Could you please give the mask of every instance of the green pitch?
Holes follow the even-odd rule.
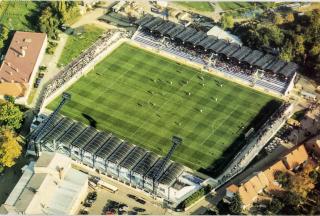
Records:
[[[91,125],[95,126],[99,129],[109,131],[135,144],[163,155],[171,148],[171,135],[178,135],[183,138],[183,144],[179,146],[173,155],[173,159],[195,169],[211,167],[219,159],[226,163],[234,156],[234,152],[226,151],[245,130],[250,123],[264,106],[274,98],[256,91],[194,69],[160,56],[129,45],[123,44],[101,62],[89,73],[72,86],[66,91],[72,94],[72,99],[62,108],[62,114]],[[55,108],[60,100],[60,97],[49,105],[51,109]],[[232,148],[239,149],[234,144]]]

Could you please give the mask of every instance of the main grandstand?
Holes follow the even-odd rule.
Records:
[[[132,186],[146,191],[153,194],[154,184],[154,176],[156,171],[158,171],[158,167],[163,158],[153,153],[119,138],[112,133],[99,131],[90,126],[86,126],[81,123],[57,114],[45,130],[41,132],[40,143],[38,147],[41,151],[59,152],[68,156],[74,160],[97,170],[101,173],[123,182]],[[156,195],[168,201],[170,206],[174,207],[191,194],[201,188],[202,180],[185,171],[185,167],[178,163],[170,161],[165,168],[165,170],[159,180],[156,189]]]
[[[295,76],[298,69],[298,65],[291,62],[285,62],[270,54],[261,52],[257,50],[253,50],[248,47],[225,41],[214,36],[209,36],[205,33],[190,27],[184,27],[183,25],[164,20],[147,14],[146,16],[136,22],[140,29],[133,38],[137,42],[150,46],[154,48],[163,50],[172,54],[195,62],[213,69],[217,69],[222,72],[227,76],[232,76],[237,78],[250,84],[256,85],[269,91],[282,94],[286,94],[292,89]]]

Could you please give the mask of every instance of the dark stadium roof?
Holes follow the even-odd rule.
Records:
[[[171,186],[180,175],[183,172],[184,168],[181,164],[176,163],[172,163],[171,165],[165,172],[159,180],[159,183],[166,185],[167,185]]]
[[[288,64],[279,71],[279,74],[283,75],[285,77],[291,77],[295,72],[298,68],[298,65],[296,63],[290,62]]]
[[[163,23],[153,30],[157,32],[158,32],[162,35],[163,35],[175,26],[176,24],[169,21],[167,21]]]
[[[287,63],[283,61],[278,59],[279,60],[276,60],[270,64],[268,66],[266,69],[271,71],[275,73],[279,73],[279,72],[286,64]]]
[[[76,147],[78,148],[82,148],[86,145],[87,145],[90,140],[97,134],[97,130],[95,128],[91,127],[87,127],[71,144],[71,145]]]
[[[40,141],[43,142],[52,142],[54,140],[58,139],[70,129],[71,125],[75,123],[75,122],[68,118],[63,118],[54,128],[50,130],[50,132]]]
[[[257,50],[253,50],[253,52],[252,52],[247,56],[243,59],[241,60],[245,62],[246,62],[251,65],[261,58],[263,55],[263,53]]]
[[[164,22],[163,19],[162,19],[158,17],[156,17],[156,18],[149,22],[144,25],[143,27],[147,28],[151,30],[153,29],[151,28],[155,28],[163,22]]]
[[[195,34],[198,31],[193,28],[187,27],[184,31],[175,36],[176,39],[179,39],[184,42],[189,38]]]
[[[118,165],[119,164],[120,164],[123,159],[129,154],[134,147],[135,146],[127,142],[123,142],[112,154],[108,159],[108,161]]]
[[[154,165],[147,173],[145,177],[146,178],[153,179],[157,173],[161,164],[162,164],[164,158],[162,158],[158,160]],[[165,170],[170,166],[171,162],[170,160],[166,165],[164,169]]]
[[[171,38],[173,38],[185,29],[186,28],[182,25],[178,24],[177,23],[175,27],[174,27],[165,34],[167,35]]]
[[[86,128],[85,125],[79,122],[74,123],[72,126],[63,136],[58,139],[58,142],[62,143],[66,145],[70,145],[84,130]]]
[[[242,46],[241,48],[231,55],[231,57],[232,57],[238,60],[239,61],[241,61],[252,52],[252,48],[251,50],[250,48],[246,46]]]
[[[160,157],[154,153],[152,152],[148,152],[138,164],[136,165],[132,171],[143,176],[145,176],[150,169],[156,162]]]
[[[155,18],[151,15],[149,14],[147,14],[147,15],[143,17],[143,18],[136,21],[136,25],[137,24],[141,26],[143,26]]]
[[[208,37],[207,36],[206,33],[202,32],[203,31],[199,31],[197,32],[192,36],[188,38],[185,42],[190,43],[194,45],[198,45],[196,44],[198,43],[204,39]]]
[[[260,69],[265,69],[271,62],[275,60],[275,56],[268,54],[266,54],[257,61],[252,65],[262,68]]]
[[[222,40],[217,40],[217,42],[213,44],[208,48],[216,53],[218,53],[228,45],[228,43],[226,41]]]
[[[44,129],[43,130],[37,139],[40,140],[45,136],[57,125],[61,122],[62,118],[62,116],[61,115],[58,115],[54,116],[51,122],[52,123],[49,123],[47,127]],[[39,126],[36,131],[40,129],[40,125],[42,128],[42,126],[46,121],[48,119],[45,119]]]
[[[95,154],[98,149],[102,146],[111,138],[112,134],[110,133],[103,132],[99,132],[83,149],[83,150],[92,154]]]
[[[240,49],[240,45],[233,43],[231,43],[222,50],[219,52],[227,56],[228,57],[229,57],[239,49]]]
[[[118,148],[123,141],[120,139],[114,136],[112,136],[95,154],[97,156],[106,160],[107,160],[110,155]]]
[[[207,49],[218,40],[218,38],[214,36],[207,36],[207,38],[201,41],[196,45],[199,46],[200,46],[206,49]]]
[[[121,163],[120,166],[125,168],[129,170],[130,170],[143,158],[147,151],[140,147],[136,146],[127,156]]]

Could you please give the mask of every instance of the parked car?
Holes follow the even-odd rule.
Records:
[[[88,215],[90,213],[86,210],[82,209],[83,210],[80,210],[79,214],[82,215]]]
[[[134,207],[133,210],[137,212],[145,212],[146,210],[144,208]]]
[[[44,77],[44,73],[39,73],[38,77],[41,78],[43,78]]]
[[[142,199],[138,198],[137,198],[136,201],[141,204],[143,205],[147,202]]]
[[[91,203],[86,202],[82,205],[85,207],[87,207],[89,208],[93,205]]]

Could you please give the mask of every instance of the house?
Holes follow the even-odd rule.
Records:
[[[262,193],[268,189],[274,189],[281,190],[280,185],[276,182],[275,177],[276,172],[281,171],[286,171],[291,172],[295,170],[303,164],[308,160],[308,155],[304,145],[300,145],[292,150],[280,160],[261,172],[255,173],[244,180],[238,185],[232,184],[226,188],[226,195],[224,200],[228,202],[232,199],[235,193],[239,193],[242,200],[244,209],[250,208],[254,202],[271,199]]]
[[[48,152],[43,152],[37,161],[38,162],[32,162],[23,170],[23,174],[5,202],[0,208],[0,214],[42,214],[69,215],[77,214],[82,201],[84,201],[88,191],[88,176],[85,174],[71,167],[71,159],[68,157],[58,153]]]
[[[2,63],[0,67],[0,95],[2,96],[9,95],[17,98],[17,102],[21,103],[25,103],[33,84],[39,67],[41,62],[44,55],[47,44],[47,37],[45,33],[23,32],[17,31],[14,35],[7,52]]]

